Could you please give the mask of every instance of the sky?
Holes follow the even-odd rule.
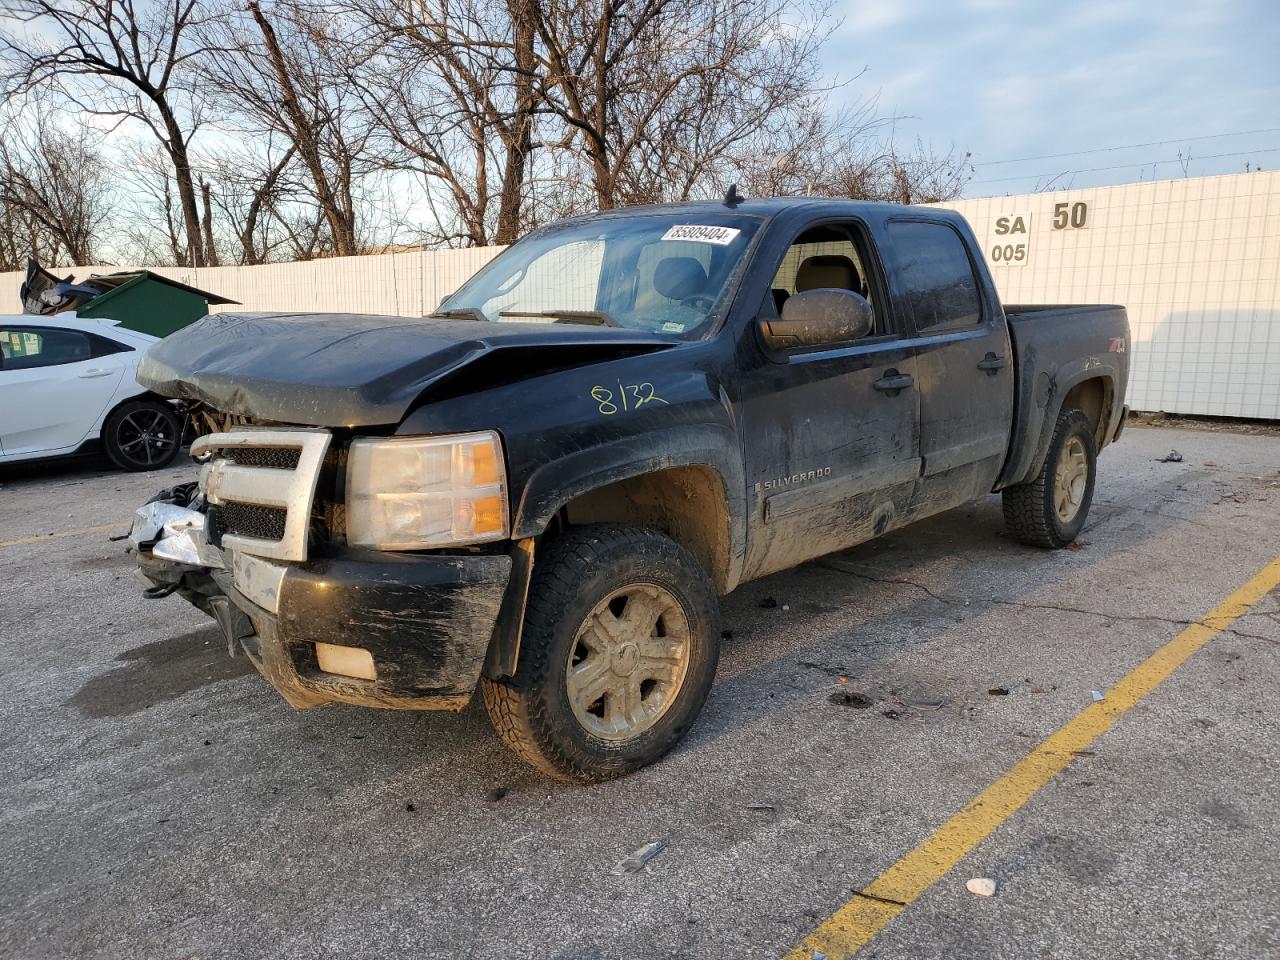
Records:
[[[1190,176],[1241,172],[1247,163],[1280,170],[1280,0],[1104,0],[1021,0],[838,0],[843,22],[824,49],[828,72],[845,78],[865,64],[866,72],[842,90],[848,101],[876,97],[879,115],[904,118],[895,126],[898,140],[911,143],[918,136],[938,150],[970,151],[974,169],[965,197],[1031,192],[1049,185],[1070,188],[1184,176],[1178,154],[1191,158],[1185,173]]]

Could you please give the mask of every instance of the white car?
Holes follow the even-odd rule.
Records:
[[[158,338],[117,326],[116,321],[78,318],[73,312],[52,316],[26,315],[0,316],[0,463],[46,458],[104,449],[113,462],[125,470],[146,470],[167,466],[181,447],[183,424],[178,409],[141,387],[134,378],[141,355]]]

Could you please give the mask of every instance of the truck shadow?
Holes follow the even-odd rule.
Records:
[[[124,651],[118,656],[119,666],[86,682],[66,703],[88,718],[117,717],[130,715],[212,684],[253,673],[253,667],[245,657],[232,658],[228,656],[225,643],[218,627],[210,626]]]
[[[724,624],[733,636],[723,644],[721,670],[705,716],[679,750],[694,750],[801,701],[831,699],[831,709],[874,708],[889,719],[936,709],[963,709],[965,698],[1023,679],[999,676],[927,677],[900,663],[912,648],[945,641],[949,632],[998,608],[1036,609],[1041,592],[1076,573],[1104,565],[1120,554],[1142,556],[1144,544],[1185,523],[1208,522],[1164,509],[1180,502],[1182,510],[1202,510],[1204,505],[1179,501],[1178,494],[1212,472],[1181,468],[1172,478],[1145,488],[1131,500],[1096,503],[1077,550],[1049,552],[1023,546],[1005,535],[999,497],[984,498],[860,546],[744,586],[724,601]],[[1041,608],[1106,609],[1106,602],[1069,601],[1056,591]],[[1121,537],[1092,536],[1111,523],[1124,524]],[[1009,644],[1043,643],[1047,638],[1010,634]]]

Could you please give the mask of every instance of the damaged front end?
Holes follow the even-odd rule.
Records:
[[[206,502],[195,481],[162,490],[136,511],[129,539],[138,564],[138,571],[145,585],[144,598],[161,599],[176,593],[221,624],[239,619],[243,627],[248,618],[233,609],[227,596],[230,583],[221,552],[206,542]],[[234,657],[238,652],[233,631],[227,632],[228,652]]]
[[[478,682],[510,576],[512,559],[498,544],[490,551],[403,553],[350,548],[344,541],[339,491],[345,451],[328,430],[248,426],[199,438],[192,446],[192,455],[205,460],[199,481],[164,490],[137,511],[130,539],[149,599],[178,594],[218,622],[232,656],[242,652],[293,707],[304,708],[335,701],[395,709],[462,709]]]

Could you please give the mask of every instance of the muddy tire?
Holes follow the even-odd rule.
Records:
[[[704,570],[687,550],[656,531],[601,524],[578,527],[545,543],[534,570],[515,677],[502,680],[481,679],[482,696],[493,727],[508,747],[536,768],[559,778],[592,783],[624,775],[659,760],[684,737],[701,711],[715,676],[720,633],[717,596]]]
[[[1093,496],[1097,461],[1092,426],[1084,413],[1074,407],[1060,413],[1044,464],[1038,476],[1031,482],[1003,490],[1003,509],[1007,530],[1018,540],[1029,545],[1053,549],[1063,548],[1074,541],[1084,527]]]
[[[103,445],[108,456],[117,467],[128,471],[144,471],[163,468],[172,462],[181,448],[183,424],[172,405],[156,400],[135,400],[123,404],[111,413],[106,420],[102,432]]]

